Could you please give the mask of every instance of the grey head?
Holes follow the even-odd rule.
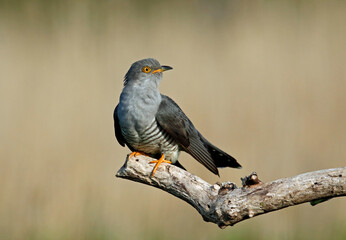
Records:
[[[154,82],[157,87],[162,79],[162,72],[172,69],[172,67],[168,66],[163,66],[155,59],[151,58],[147,58],[135,62],[132,64],[130,68],[126,74],[124,78],[124,87],[128,84],[139,84],[149,82],[147,81]]]

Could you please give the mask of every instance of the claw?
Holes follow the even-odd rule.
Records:
[[[129,158],[136,157],[140,155],[143,155],[148,156],[148,155],[142,152],[139,152],[136,151],[132,152],[129,156]]]
[[[164,158],[164,154],[161,154],[163,155],[159,158],[161,159],[151,161],[148,163],[156,163],[156,166],[155,164],[154,168],[152,172],[152,175],[150,176],[154,176],[155,173],[159,165],[163,162],[170,164],[171,164],[171,161],[165,160]]]

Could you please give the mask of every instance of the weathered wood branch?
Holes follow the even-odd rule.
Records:
[[[320,199],[332,198],[342,196],[346,196],[346,167],[341,168],[329,169],[306,173],[289,178],[285,178],[266,183],[262,183],[258,178],[256,172],[242,179],[243,186],[239,188],[232,182],[217,183],[213,185],[208,183],[196,176],[175,166],[164,163],[161,164],[153,177],[151,175],[154,164],[148,164],[152,159],[145,156],[141,155],[133,158],[127,158],[123,167],[117,172],[116,176],[150,185],[161,189],[178,197],[192,205],[202,216],[205,221],[216,223],[219,227],[223,228],[227,226],[231,226],[243,220],[291,206]]]

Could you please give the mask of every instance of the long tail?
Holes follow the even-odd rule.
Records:
[[[204,144],[207,147],[208,151],[211,155],[212,159],[213,159],[216,166],[219,167],[227,167],[238,168],[242,168],[242,167],[237,161],[237,160],[225,152],[218,148],[212,144],[208,142]]]
[[[207,140],[198,132],[195,136],[190,138],[190,145],[185,150],[206,167],[212,172],[219,176],[218,167],[224,167],[241,168],[241,166],[236,160],[236,159],[226,153],[212,144]]]

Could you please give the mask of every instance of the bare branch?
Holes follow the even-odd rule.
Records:
[[[219,227],[223,228],[227,226],[231,226],[241,221],[258,215],[303,203],[320,199],[324,199],[342,196],[346,196],[346,167],[341,168],[329,169],[306,173],[292,177],[281,179],[266,183],[262,183],[258,178],[257,174],[253,173],[249,176],[242,179],[243,187],[237,188],[234,183],[230,182],[218,183],[211,185],[200,178],[178,167],[164,163],[161,164],[156,172],[154,177],[150,177],[154,165],[149,163],[152,159],[146,156],[140,155],[126,160],[124,166],[117,172],[116,176],[150,185],[161,189],[178,197],[192,205],[202,216],[205,221],[216,223]]]

